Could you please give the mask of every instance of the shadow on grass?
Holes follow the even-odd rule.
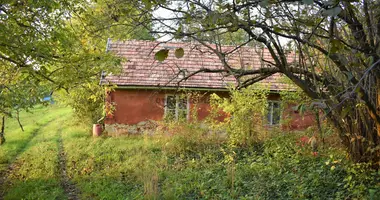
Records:
[[[60,183],[54,179],[30,179],[26,180],[13,181],[12,188],[7,189],[3,199],[7,200],[20,199],[67,199],[67,197],[64,193],[64,190],[60,187]]]
[[[78,185],[86,192],[80,199],[144,199],[143,188],[144,186],[114,177],[88,177],[86,178],[81,178]],[[11,187],[5,190],[5,194],[2,199],[6,200],[31,199],[70,199],[70,194],[67,194],[64,190],[58,179],[29,179],[23,180],[14,181]]]
[[[39,134],[41,130],[55,120],[54,118],[47,121],[37,128],[33,129],[28,137],[24,140],[14,140],[7,143],[5,145],[15,146],[16,147],[14,151],[13,155],[0,161],[1,166],[3,170],[0,170],[0,199],[3,199],[5,194],[4,191],[6,191],[7,187],[8,187],[7,183],[7,179],[8,177],[16,167],[17,163],[16,162],[18,158],[18,156],[26,152],[29,147],[36,145],[32,142],[35,137]],[[20,141],[25,141],[21,143]]]
[[[30,145],[32,140],[37,136],[41,129],[48,125],[50,123],[56,119],[51,119],[37,128],[33,129],[28,137],[24,140],[22,139],[10,141],[5,143],[5,145],[12,146],[16,146],[16,148],[14,152],[14,155],[11,157],[2,161],[1,160],[1,164],[7,164],[8,162],[8,165],[15,161],[19,155],[25,152]],[[8,168],[10,167],[9,165]],[[0,172],[1,174],[1,170]]]

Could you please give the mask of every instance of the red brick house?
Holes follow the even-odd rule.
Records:
[[[222,73],[209,73],[203,72],[195,75],[184,81],[179,82],[185,76],[202,68],[213,69],[211,70],[223,69],[222,63],[216,55],[200,44],[192,43],[163,43],[148,41],[133,41],[119,42],[109,41],[107,45],[107,50],[112,52],[127,59],[123,64],[123,70],[121,74],[117,75],[108,75],[102,81],[103,84],[113,84],[118,87],[108,95],[108,101],[115,103],[115,110],[112,116],[108,117],[105,122],[109,127],[112,127],[124,124],[131,125],[142,123],[151,120],[161,120],[170,115],[174,119],[181,117],[190,118],[190,111],[194,107],[194,103],[188,98],[184,98],[181,91],[195,91],[201,93],[202,97],[197,104],[198,107],[197,112],[198,119],[202,120],[208,115],[210,110],[209,99],[210,94],[214,93],[224,97],[229,97],[227,86],[230,84],[236,84],[235,78]],[[268,52],[262,49],[257,49],[250,47],[242,47],[229,56],[227,62],[231,65],[237,68],[254,69],[260,68],[263,63],[261,61],[261,56],[268,60],[272,60]],[[278,124],[280,120],[279,112],[275,112],[279,107],[279,91],[293,89],[289,86],[281,82],[280,75],[276,75],[261,81],[270,88],[269,102],[268,123],[272,125]],[[309,116],[300,117],[297,113],[289,113],[292,117],[291,128],[298,128],[306,127],[312,123],[313,119]],[[155,53],[161,49],[169,49],[169,55],[167,59],[161,62],[154,59]],[[176,58],[173,51],[179,47],[183,48],[185,53],[182,58]],[[227,46],[222,50],[226,51],[234,49],[232,46]]]

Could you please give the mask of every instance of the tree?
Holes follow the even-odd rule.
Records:
[[[84,19],[91,21],[84,17],[87,11],[96,8],[97,3],[83,0],[67,1],[19,1],[4,1],[0,5],[0,116],[14,117],[14,111],[27,110],[38,104],[43,96],[58,90],[70,91],[96,81],[98,85],[102,71],[115,72],[119,71],[121,59],[110,53],[105,52],[106,39],[102,40],[96,33],[89,31]],[[4,133],[2,128],[1,137],[3,142]]]
[[[107,44],[108,38],[120,40],[130,39],[153,40],[152,36],[146,28],[135,27],[133,23],[138,23],[138,21],[132,21],[130,16],[134,16],[138,14],[138,10],[122,1],[116,0],[99,0],[93,2],[80,12],[74,12],[74,16],[70,19],[70,26],[75,30],[80,33],[81,46],[84,43],[90,47],[88,51],[94,54],[98,54],[99,57],[104,57],[105,51]],[[70,92],[62,91],[58,92],[58,97],[62,103],[70,106],[74,111],[76,119],[83,124],[87,126],[96,123],[102,123],[105,118],[107,107],[105,99],[106,92],[112,89],[112,87],[104,84],[100,85],[99,79],[106,73],[117,73],[121,70],[109,68],[110,63],[106,62],[104,67],[99,68],[95,71],[97,75],[91,75],[80,84],[74,87],[70,88]],[[118,65],[122,59],[118,58],[113,58]],[[99,64],[104,63],[99,60]],[[102,70],[102,75],[98,74]]]
[[[0,74],[1,80],[6,82],[0,84],[0,108],[1,124],[0,141],[0,145],[4,143],[5,141],[4,131],[5,127],[5,117],[15,117],[19,124],[21,129],[23,130],[23,127],[20,121],[19,114],[20,110],[28,110],[36,104],[43,103],[42,98],[50,93],[47,87],[41,85],[35,80],[30,78],[21,72],[16,72],[11,74],[4,73],[0,69]]]
[[[264,78],[280,73],[286,76],[312,98],[338,130],[343,143],[347,148],[352,160],[359,162],[372,162],[379,167],[380,161],[380,94],[378,90],[380,86],[380,72],[379,68],[380,58],[380,2],[365,0],[333,0],[326,1],[314,0],[236,0],[200,1],[196,0],[176,1],[159,1],[147,0],[138,5],[142,12],[165,13],[165,16],[158,14],[152,16],[149,22],[153,24],[155,34],[173,36],[168,40],[190,40],[195,41],[207,47],[219,57],[224,66],[225,73],[230,75],[241,81],[238,87],[242,88]],[[262,44],[270,53],[272,60],[263,60],[266,64],[262,69],[244,69],[231,66],[226,62],[226,58],[231,52],[222,51],[220,36],[243,30],[249,37],[237,44],[236,49],[253,41]],[[290,59],[286,54],[293,51],[298,56],[294,59]],[[194,74],[204,72],[214,72],[207,69],[201,69]]]

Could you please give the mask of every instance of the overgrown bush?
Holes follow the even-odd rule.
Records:
[[[106,198],[109,193],[120,198],[172,199],[375,199],[380,195],[379,172],[373,170],[368,166],[353,164],[348,160],[344,151],[331,145],[327,145],[319,149],[318,155],[312,154],[312,150],[308,143],[308,139],[316,129],[296,132],[286,132],[279,129],[263,129],[259,121],[263,120],[262,116],[266,109],[265,91],[258,94],[248,90],[247,93],[237,93],[235,97],[238,101],[216,98],[215,102],[220,105],[211,116],[217,116],[220,109],[225,108],[224,112],[231,116],[221,123],[212,118],[205,124],[195,120],[188,122],[182,120],[162,122],[158,127],[155,134],[147,134],[143,136],[112,138],[98,138],[89,142],[88,137],[80,140],[83,146],[87,148],[86,154],[77,155],[77,151],[72,151],[71,155],[75,157],[75,162],[70,162],[68,169],[78,169],[74,174],[77,181],[81,181],[80,177],[85,177],[83,184],[88,186],[83,191],[92,191],[94,187],[106,193],[99,195]],[[76,138],[72,140],[72,146],[76,146],[79,140]],[[259,118],[248,118],[256,113]],[[255,103],[249,103],[253,99]],[[107,187],[107,191],[101,189]]]
[[[256,84],[240,90],[230,89],[230,98],[221,98],[214,93],[211,97],[211,101],[212,113],[209,118],[210,126],[224,129],[227,132],[229,139],[231,145],[237,145],[254,143],[266,136],[263,128],[264,117],[268,106],[267,97],[270,91],[266,88]],[[227,115],[224,122],[220,123],[215,120],[221,113],[220,111]]]
[[[144,199],[371,199],[375,199],[379,194],[379,172],[372,170],[368,166],[354,165],[347,158],[345,153],[342,149],[331,147],[321,148],[315,157],[307,141],[307,133],[303,131],[274,133],[271,138],[267,138],[250,145],[236,145],[232,149],[228,137],[220,137],[196,122],[192,123],[173,122],[160,125],[157,134],[147,134],[143,136],[131,136],[114,138],[110,137],[89,139],[85,132],[81,133],[81,138],[76,131],[64,131],[65,148],[68,152],[68,171],[87,198]]]
[[[163,150],[167,155],[174,156],[185,156],[196,157],[210,149],[218,148],[226,139],[214,133],[210,132],[208,128],[203,127],[198,123],[187,123],[179,121],[180,122],[167,122],[160,125],[158,130],[153,138],[159,140],[162,145]]]
[[[112,105],[107,105],[109,104],[106,100],[106,93],[113,89],[112,88],[100,85],[97,80],[97,82],[89,83],[81,85],[68,91],[68,92],[63,90],[57,93],[56,96],[59,102],[69,106],[73,109],[74,113],[74,119],[81,124],[86,126],[91,127],[91,124],[102,123],[107,113],[112,111]]]

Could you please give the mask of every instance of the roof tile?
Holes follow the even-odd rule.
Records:
[[[127,61],[123,63],[123,72],[119,75],[108,75],[103,81],[122,86],[161,86],[178,87],[178,81],[184,76],[179,72],[182,70],[189,74],[203,68],[214,69],[223,69],[223,65],[216,54],[211,53],[209,49],[197,43],[163,43],[148,41],[132,41],[120,42],[118,41],[109,43],[109,50],[120,56],[124,57]],[[262,56],[267,60],[273,60],[267,50],[263,49],[255,49],[251,47],[243,47],[228,56],[226,60],[233,67],[237,69],[241,68],[248,69],[260,69],[263,65],[260,57]],[[208,88],[221,89],[230,84],[238,84],[233,76],[225,76],[225,73],[199,73],[186,80],[179,83],[180,87]],[[280,75],[277,74],[262,81],[265,84],[270,85],[271,89],[278,90],[284,90],[289,88],[289,85],[280,83]],[[160,62],[154,59],[154,54],[162,48],[166,48],[170,49],[168,58],[164,61]],[[174,48],[182,47],[185,53],[184,57],[178,59],[174,55]],[[225,53],[235,48],[231,46],[226,46],[221,48]]]

